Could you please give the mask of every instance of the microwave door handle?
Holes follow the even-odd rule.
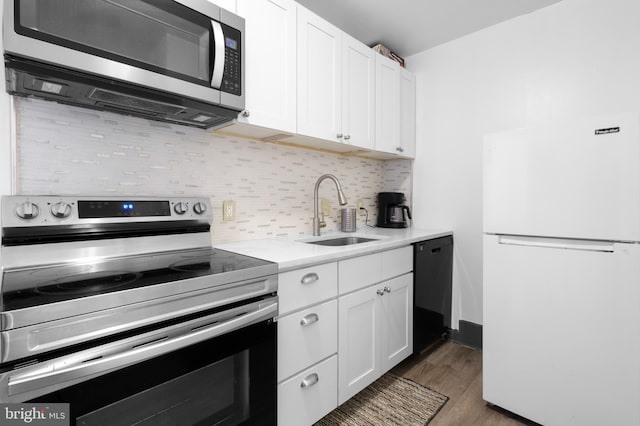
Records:
[[[211,88],[220,89],[222,83],[225,61],[225,46],[224,33],[220,23],[212,20],[211,23],[213,35],[214,52],[213,61],[213,69],[211,81]]]
[[[37,390],[46,387],[93,376],[97,376],[126,367],[181,348],[213,338],[270,318],[277,314],[279,304],[275,301],[261,306],[254,310],[226,321],[194,329],[189,333],[167,339],[160,338],[145,344],[135,345],[129,350],[94,360],[73,364],[56,369],[53,362],[47,367],[39,368],[37,372],[9,375],[8,384],[8,395],[11,396]]]

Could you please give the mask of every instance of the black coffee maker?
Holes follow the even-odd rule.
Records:
[[[377,194],[378,213],[376,227],[393,228],[406,228],[408,225],[407,219],[411,220],[411,212],[409,207],[405,205],[406,199],[404,193],[394,192],[382,192]]]

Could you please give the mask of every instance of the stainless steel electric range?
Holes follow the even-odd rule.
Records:
[[[145,425],[276,424],[276,364],[277,264],[217,249],[211,246],[212,209],[207,198],[11,196],[2,198],[2,228],[0,302],[0,402],[70,403],[72,424]]]

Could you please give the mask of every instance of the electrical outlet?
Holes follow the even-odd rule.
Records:
[[[329,216],[330,214],[330,200],[325,198],[324,197],[321,201],[321,210],[323,215],[325,216]]]
[[[235,202],[232,200],[227,200],[223,201],[223,221],[234,221],[235,219],[235,215],[236,211],[235,206]]]

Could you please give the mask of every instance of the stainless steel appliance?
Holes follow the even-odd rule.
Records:
[[[406,199],[404,193],[396,192],[382,192],[377,194],[378,213],[376,226],[387,228],[406,228],[411,217],[411,212],[409,207],[405,205]]]
[[[106,110],[204,128],[216,127],[235,119],[244,106],[244,19],[205,0],[8,0],[4,2],[3,38],[8,92],[15,95],[32,96],[95,109]]]
[[[74,424],[82,425],[181,424],[276,424],[276,364],[277,264],[211,247],[211,206],[206,198],[143,198],[28,196],[2,197],[2,268],[0,326],[0,402],[24,402],[69,403]]]

